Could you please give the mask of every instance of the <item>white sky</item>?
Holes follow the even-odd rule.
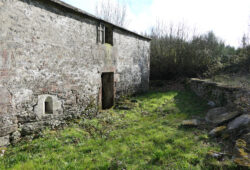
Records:
[[[244,33],[250,33],[250,0],[127,0],[128,4],[128,15],[130,23],[128,27],[130,30],[138,32],[144,32],[149,30],[151,26],[155,24],[157,20],[164,22],[167,24],[171,23],[175,25],[183,23],[192,30],[195,29],[197,33],[205,33],[211,30],[215,32],[214,33],[228,44],[238,47],[240,45],[241,39]],[[95,14],[95,3],[101,0],[63,0],[63,1],[86,11],[90,13]]]

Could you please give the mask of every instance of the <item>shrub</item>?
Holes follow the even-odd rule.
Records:
[[[150,35],[152,39],[151,46],[151,80],[164,80],[191,77],[209,77],[215,74],[223,68],[227,66],[230,66],[236,63],[240,63],[244,64],[244,69],[246,66],[249,70],[250,56],[250,46],[244,49],[235,50],[235,48],[230,46],[226,46],[223,41],[216,37],[213,32],[208,32],[207,34],[199,35],[195,35],[190,38],[187,30],[183,25],[176,27],[171,26],[167,28],[165,25],[157,23],[156,26],[152,28]]]

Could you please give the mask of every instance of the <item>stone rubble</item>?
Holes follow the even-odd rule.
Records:
[[[3,157],[5,153],[6,149],[7,148],[0,148],[0,157]]]
[[[214,101],[214,102],[218,107],[210,109],[206,115],[205,120],[206,118],[207,123],[214,127],[209,134],[212,137],[221,137],[226,140],[231,142],[232,145],[234,145],[234,150],[233,157],[235,162],[243,167],[250,167],[250,105],[250,91],[245,89],[236,88],[224,86],[204,80],[196,79],[192,79],[189,83],[190,88],[199,96],[210,101]]]
[[[200,125],[202,123],[198,120],[196,119],[193,119],[189,120],[184,120],[181,124],[181,126],[188,127],[196,127]]]
[[[226,126],[220,126],[215,128],[209,132],[209,136],[213,137],[217,137],[221,135],[227,128]]]
[[[230,120],[238,116],[239,114],[240,116],[240,113],[236,111],[232,112],[228,112],[226,108],[224,107],[220,107],[216,108],[209,110],[207,114],[206,113],[206,118],[205,118],[207,122],[215,124],[221,124]]]

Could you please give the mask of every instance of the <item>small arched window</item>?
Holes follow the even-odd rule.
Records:
[[[50,97],[47,97],[44,103],[44,105],[45,109],[44,107],[45,114],[53,114],[53,101],[52,97],[48,96]]]

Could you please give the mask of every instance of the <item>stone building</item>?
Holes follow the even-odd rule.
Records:
[[[8,145],[12,142],[15,143],[22,136],[35,134],[45,127],[56,127],[62,124],[67,120],[80,116],[82,114],[89,114],[99,108],[107,109],[113,106],[115,100],[121,96],[144,91],[148,89],[149,77],[149,55],[150,39],[105,21],[76,8],[57,0],[0,0],[0,118],[0,146]]]

